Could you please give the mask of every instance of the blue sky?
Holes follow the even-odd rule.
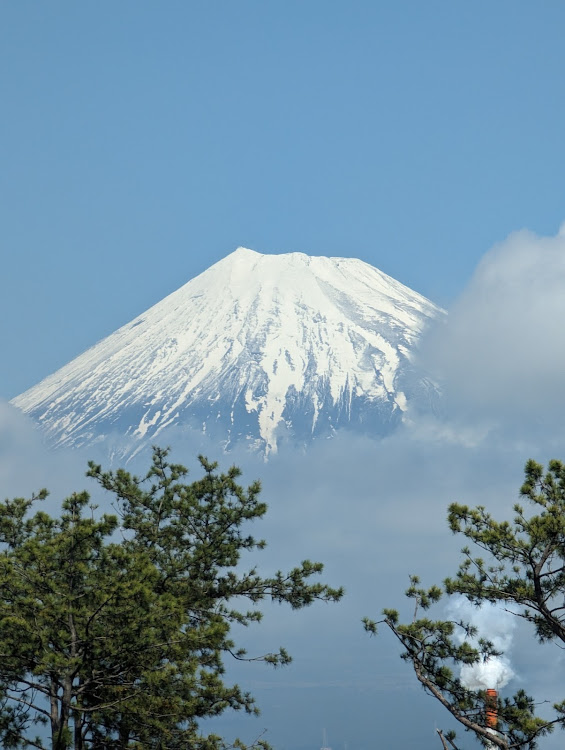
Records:
[[[261,252],[299,252],[360,257],[446,307],[460,294],[482,254],[514,230],[526,227],[540,234],[555,234],[564,217],[565,169],[563,75],[565,6],[559,2],[351,2],[150,2],[122,0],[118,3],[4,3],[0,8],[0,64],[2,168],[0,174],[2,281],[0,300],[2,352],[10,366],[0,373],[0,397],[11,399],[237,247],[243,244]]]

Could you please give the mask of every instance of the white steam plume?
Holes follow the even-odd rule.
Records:
[[[501,656],[494,656],[471,665],[462,665],[460,673],[460,678],[463,685],[470,690],[497,689],[504,687],[515,675],[508,658],[508,653],[511,648],[516,621],[511,613],[491,603],[485,603],[478,608],[463,597],[458,597],[449,605],[449,614],[454,620],[466,622],[477,628],[477,635],[469,638],[463,631],[459,637],[460,642],[467,641],[473,646],[478,647],[478,642],[480,638],[491,642],[496,650],[503,652]]]

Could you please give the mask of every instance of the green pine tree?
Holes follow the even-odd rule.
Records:
[[[185,467],[168,463],[166,451],[155,448],[151,467],[143,481],[124,470],[105,472],[91,463],[88,474],[113,495],[116,514],[97,516],[87,493],[75,494],[64,501],[59,519],[33,507],[48,495],[44,490],[30,499],[7,500],[0,505],[0,741],[3,747],[63,750],[150,748],[172,750],[188,747],[215,750],[227,746],[220,737],[200,733],[199,722],[229,709],[258,712],[252,696],[224,678],[224,657],[261,659],[276,666],[291,661],[286,651],[249,656],[233,642],[230,633],[233,623],[248,624],[261,620],[260,602],[269,600],[300,608],[317,600],[338,601],[343,591],[309,579],[322,571],[322,564],[305,561],[288,573],[265,577],[255,569],[241,572],[240,553],[265,547],[265,542],[247,534],[247,523],[263,517],[267,506],[259,500],[259,482],[244,490],[236,481],[240,473],[236,467],[219,474],[216,465],[201,457],[204,477],[187,484]],[[50,741],[42,739],[41,723],[49,729]]]
[[[386,625],[403,646],[402,658],[410,663],[424,689],[438,700],[464,728],[474,734],[485,747],[537,749],[540,740],[557,726],[565,727],[565,701],[554,705],[554,717],[546,720],[535,715],[535,700],[522,690],[498,704],[498,734],[489,731],[485,714],[485,691],[473,691],[464,686],[458,676],[460,667],[499,654],[487,639],[480,640],[475,628],[467,622],[429,618],[426,612],[445,595],[460,594],[474,604],[497,603],[533,626],[533,637],[542,642],[565,643],[565,464],[555,460],[550,462],[546,473],[541,465],[531,460],[525,466],[525,480],[520,493],[530,501],[530,511],[516,503],[514,521],[497,521],[481,506],[474,509],[455,503],[449,507],[448,519],[451,530],[466,537],[479,552],[474,552],[467,546],[462,550],[463,560],[455,576],[445,580],[442,587],[420,588],[418,576],[413,576],[406,595],[412,602],[413,616],[409,622],[401,624],[398,611],[383,609],[383,618],[378,622],[365,618],[364,628],[372,634],[376,633],[379,622]],[[438,733],[444,748],[457,748],[455,732]],[[460,637],[473,636],[474,646]]]

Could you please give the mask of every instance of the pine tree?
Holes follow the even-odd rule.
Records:
[[[531,460],[526,465],[521,495],[529,500],[532,510],[528,513],[520,503],[514,506],[515,516],[512,522],[495,520],[482,505],[472,509],[454,502],[449,508],[448,519],[451,530],[466,537],[480,552],[474,553],[468,545],[462,549],[463,560],[455,576],[445,579],[443,586],[420,588],[418,576],[413,576],[406,595],[413,603],[413,618],[403,625],[396,610],[386,608],[380,621],[364,620],[365,629],[372,634],[376,633],[379,622],[385,624],[404,647],[401,656],[413,666],[416,676],[426,691],[437,699],[460,723],[487,747],[536,749],[539,740],[558,726],[565,727],[565,701],[554,705],[555,717],[546,720],[536,716],[534,699],[521,690],[498,704],[498,732],[493,734],[486,718],[485,705],[487,698],[485,691],[469,690],[457,675],[460,667],[498,656],[500,652],[468,622],[429,618],[425,613],[443,597],[455,594],[462,595],[478,607],[487,602],[501,605],[514,615],[532,625],[534,638],[542,642],[565,643],[565,464],[555,460],[550,462],[546,473],[541,465]],[[455,732],[438,733],[444,748],[457,748]]]
[[[235,645],[229,633],[234,622],[246,625],[261,620],[260,602],[269,599],[299,609],[317,600],[337,601],[343,592],[309,579],[322,571],[322,564],[306,561],[285,574],[264,577],[255,569],[241,572],[240,553],[265,547],[265,543],[246,533],[247,523],[263,517],[267,506],[259,500],[259,482],[244,490],[236,481],[240,473],[235,467],[218,474],[217,465],[201,458],[204,477],[187,484],[185,467],[167,462],[167,451],[154,449],[152,465],[143,481],[124,470],[105,472],[91,463],[88,474],[113,495],[117,513],[97,515],[86,493],[75,494],[64,501],[59,519],[33,507],[47,496],[46,490],[31,498],[0,502],[0,741],[5,748],[35,748],[59,750],[150,748],[172,750],[189,747],[215,750],[227,746],[219,736],[200,734],[199,722],[229,709],[258,712],[252,695],[224,680],[224,657],[261,659],[276,666],[291,661],[286,651],[250,657]],[[37,724],[47,725],[51,741],[42,740]],[[240,610],[246,600],[250,609]]]

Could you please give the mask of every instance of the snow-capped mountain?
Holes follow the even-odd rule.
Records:
[[[170,425],[185,425],[209,431],[227,445],[243,438],[268,453],[276,450],[278,437],[287,433],[302,442],[345,426],[379,434],[389,432],[402,418],[410,400],[425,408],[435,392],[434,386],[412,364],[414,347],[425,326],[444,312],[425,298],[359,259],[311,257],[301,253],[265,255],[240,248],[11,402],[36,420],[54,445],[83,446],[117,435],[128,436],[130,454],[158,437]]]

